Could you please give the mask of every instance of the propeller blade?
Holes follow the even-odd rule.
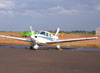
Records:
[[[31,32],[32,36],[34,31],[32,30],[32,26],[30,26],[30,27]]]

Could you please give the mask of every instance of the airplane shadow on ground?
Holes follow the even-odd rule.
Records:
[[[29,50],[30,49],[29,46],[18,46],[6,45],[0,45],[0,47],[4,47],[11,48],[19,48],[28,49]],[[43,46],[41,46],[37,49],[40,50],[59,50],[55,47],[49,47],[45,46],[47,47]],[[77,48],[71,47],[61,47],[61,49],[66,50],[72,50]]]
[[[100,49],[96,48],[85,48],[73,47],[61,47],[62,50],[69,51],[99,51],[100,53]],[[0,45],[0,47],[4,47],[11,48],[23,49],[30,50],[29,46],[18,46],[6,45]],[[47,47],[43,46],[41,46],[37,49],[40,50],[59,50],[55,47],[51,47],[45,46]]]

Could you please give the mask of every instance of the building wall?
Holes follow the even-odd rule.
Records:
[[[96,31],[96,35],[100,35],[100,29],[97,29]]]

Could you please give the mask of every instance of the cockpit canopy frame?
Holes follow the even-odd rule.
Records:
[[[53,37],[53,36],[50,32],[46,31],[41,31],[37,34],[43,35],[47,37]]]

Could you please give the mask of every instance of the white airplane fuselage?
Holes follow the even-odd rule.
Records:
[[[47,42],[51,42],[55,40],[58,40],[58,36],[54,36],[54,35],[47,31],[41,31],[38,33],[34,36],[35,35],[31,36],[30,37],[34,43],[41,44],[46,44]],[[44,33],[44,34],[43,35],[43,33]]]

